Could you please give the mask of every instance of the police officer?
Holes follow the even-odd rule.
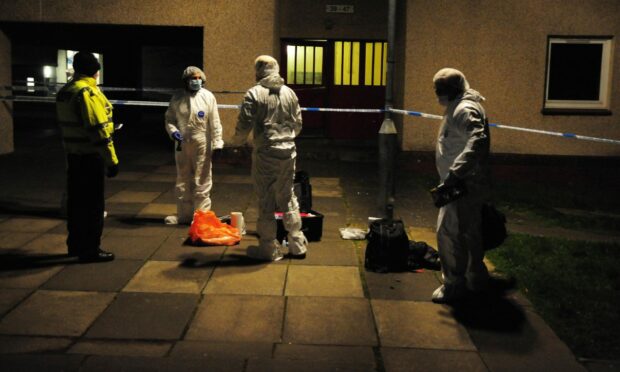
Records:
[[[110,261],[114,259],[114,255],[101,249],[100,242],[103,228],[104,208],[104,173],[109,177],[115,177],[118,173],[118,162],[112,138],[114,127],[112,119],[112,105],[98,87],[96,81],[101,67],[97,59],[92,53],[79,52],[74,55],[73,66],[75,72],[73,78],[57,93],[57,120],[61,129],[62,139],[66,155],[67,173],[67,225],[68,231],[67,246],[69,256],[78,256],[81,262],[91,262]]]

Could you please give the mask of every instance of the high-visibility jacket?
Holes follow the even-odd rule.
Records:
[[[63,144],[67,153],[72,154],[86,154],[99,153],[107,166],[118,164],[118,160],[115,150],[112,137],[114,126],[112,119],[112,105],[96,85],[96,80],[92,77],[81,75],[77,75],[58,92],[56,98],[57,120],[61,129]]]

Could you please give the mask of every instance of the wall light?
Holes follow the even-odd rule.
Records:
[[[43,74],[44,78],[51,78],[53,75],[53,70],[52,66],[49,66],[45,65],[47,66],[43,66]]]

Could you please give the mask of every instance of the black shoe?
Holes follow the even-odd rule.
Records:
[[[291,253],[289,253],[288,256],[289,258],[294,259],[302,260],[306,258],[306,253],[298,254],[300,255],[295,255]]]
[[[72,257],[78,256],[80,255],[76,252],[72,250],[68,250],[67,256]]]
[[[90,254],[82,255],[79,256],[79,261],[82,262],[103,262],[110,261],[114,260],[115,257],[113,253],[105,251],[101,249],[98,249],[94,254]]]

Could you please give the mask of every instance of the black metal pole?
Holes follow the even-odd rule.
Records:
[[[386,87],[385,111],[384,118],[378,136],[379,158],[379,175],[380,179],[379,202],[379,208],[384,218],[393,219],[394,199],[395,192],[394,177],[394,172],[397,148],[398,147],[396,126],[391,118],[391,114],[390,110],[393,106],[393,75],[394,55],[393,51],[394,45],[395,23],[396,0],[389,0],[388,11],[388,29],[387,54]]]

